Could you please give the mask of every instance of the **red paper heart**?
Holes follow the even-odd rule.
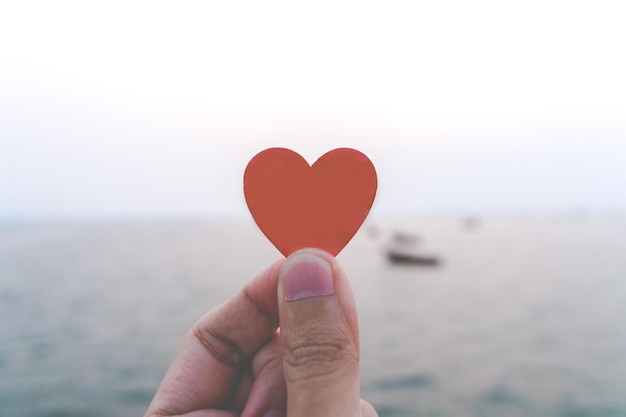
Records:
[[[311,166],[298,153],[282,148],[270,148],[259,153],[248,163],[244,175],[244,194],[250,211],[260,229],[284,256],[304,247],[320,248],[336,256],[353,237],[367,216],[376,194],[377,180],[375,168],[367,156],[356,150],[347,148],[334,149],[323,155]]]

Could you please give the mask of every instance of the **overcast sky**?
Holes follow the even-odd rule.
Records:
[[[245,163],[264,147],[285,146],[299,152],[311,162],[331,148],[350,146],[367,153],[377,167],[380,182],[375,213],[447,212],[476,213],[504,210],[626,209],[626,9],[622,2],[540,1],[315,2],[7,2],[0,5],[0,218],[166,216],[226,214],[247,215],[241,187]]]

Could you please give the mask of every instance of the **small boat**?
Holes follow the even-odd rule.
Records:
[[[395,264],[417,265],[428,266],[438,266],[440,263],[440,259],[435,256],[413,254],[401,253],[390,250],[387,253],[387,258],[390,263]]]
[[[391,242],[386,250],[386,255],[389,262],[393,264],[418,265],[425,266],[438,266],[441,260],[437,257],[432,255],[419,254],[416,249],[420,240],[418,236],[409,234],[396,232],[392,236]]]
[[[469,232],[473,231],[479,227],[480,225],[480,220],[476,217],[464,217],[466,218],[462,219],[462,224],[467,231]]]

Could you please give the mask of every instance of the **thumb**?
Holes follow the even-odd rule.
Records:
[[[284,264],[279,275],[278,295],[279,315],[284,374],[287,387],[287,417],[296,417],[361,416],[359,384],[359,345],[357,315],[353,295],[347,278],[333,257],[326,252],[316,249],[304,249],[291,254]]]

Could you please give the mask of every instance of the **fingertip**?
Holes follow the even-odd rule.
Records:
[[[362,399],[360,399],[360,405],[361,409],[362,417],[378,417],[378,414],[374,407],[368,402]]]
[[[335,293],[335,286],[333,273],[330,263],[323,258],[313,253],[303,251],[290,256],[284,264],[281,272],[284,297],[286,301],[294,301],[312,297],[331,295]]]

